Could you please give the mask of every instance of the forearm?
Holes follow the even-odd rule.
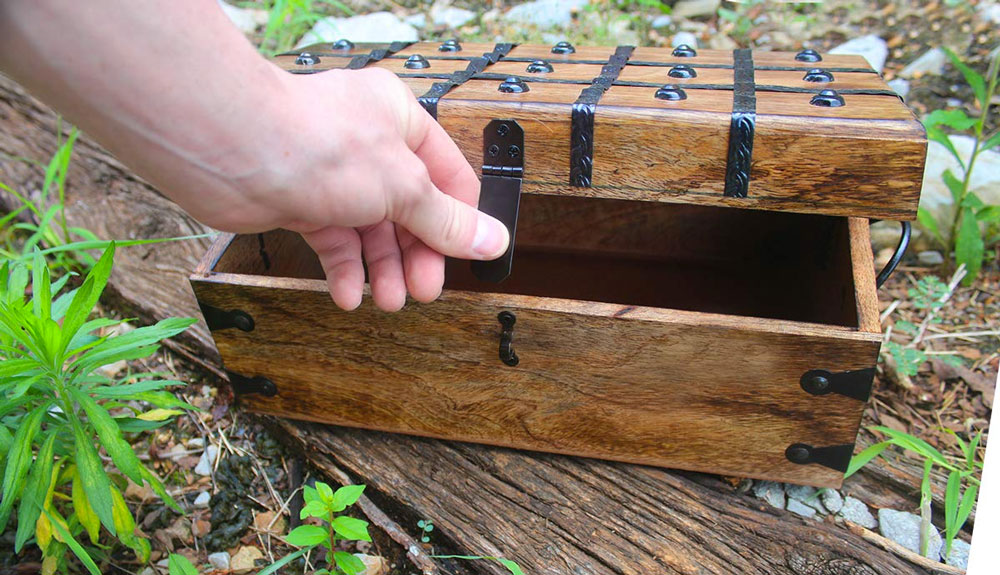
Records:
[[[284,84],[278,70],[264,60],[228,20],[213,0],[130,1],[90,0],[83,2],[51,0],[12,0],[0,2],[0,68],[102,143],[116,155],[190,212],[212,213],[223,205],[234,211],[253,199],[240,183],[260,179],[261,154],[271,152],[263,145],[287,111],[278,109]]]

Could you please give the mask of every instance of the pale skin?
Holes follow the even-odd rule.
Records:
[[[372,298],[379,309],[400,310],[408,295],[422,303],[436,299],[443,289],[445,256],[482,260],[495,259],[507,249],[508,233],[501,223],[477,211],[479,182],[471,166],[441,127],[422,109],[406,86],[390,72],[376,69],[297,76],[281,71],[260,56],[212,0],[129,1],[9,0],[0,2],[0,69],[73,122],[197,219],[219,230],[246,233],[282,228],[301,233],[320,258],[334,303],[346,310],[361,304],[364,284],[363,258],[368,267]]]

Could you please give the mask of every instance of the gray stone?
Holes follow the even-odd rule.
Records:
[[[786,504],[786,499],[784,491],[781,484],[771,481],[756,481],[753,486],[753,492],[755,496],[765,501],[773,507],[780,509],[784,509]]]
[[[214,553],[208,555],[208,561],[216,570],[228,571],[230,567],[230,554],[225,551]]]
[[[608,34],[609,38],[614,44],[621,45],[640,45],[639,33],[632,29],[631,22],[627,19],[620,19],[610,23],[608,27]]]
[[[572,22],[574,13],[583,9],[587,4],[587,0],[535,0],[535,1],[517,5],[512,8],[504,15],[504,19],[510,22],[532,25],[542,28],[559,27],[568,27]]]
[[[208,506],[211,499],[211,495],[206,491],[202,491],[196,498],[193,503],[194,507],[200,507],[204,508]]]
[[[967,569],[968,558],[969,558],[970,545],[964,541],[955,538],[952,543],[950,554],[946,557],[946,562],[948,565],[962,569]]]
[[[820,495],[820,499],[825,508],[831,513],[838,513],[843,508],[844,502],[843,498],[837,490],[833,489],[824,489]]]
[[[671,25],[673,21],[671,16],[667,14],[663,14],[653,18],[650,24],[652,28],[663,28],[667,27]]]
[[[795,499],[789,499],[787,503],[786,509],[791,512],[803,517],[809,518],[813,517],[818,513],[815,509]]]
[[[928,266],[937,266],[944,263],[944,258],[940,252],[933,250],[925,250],[927,251],[922,251],[917,254],[918,261],[921,265]]]
[[[194,470],[198,474],[204,476],[208,476],[212,473],[218,454],[218,447],[213,444],[209,444],[203,452],[199,461]]]
[[[864,56],[876,71],[881,72],[884,66],[888,53],[888,47],[885,41],[876,35],[868,35],[850,40],[830,50],[829,54],[854,54]]]
[[[920,553],[920,539],[921,517],[912,513],[883,508],[878,511],[879,529],[883,536],[894,541],[916,553]],[[935,560],[939,558],[943,543],[940,535],[932,524],[929,530],[929,539],[925,556]]]
[[[944,72],[944,68],[948,60],[946,55],[941,48],[936,47],[927,51],[904,68],[899,75],[904,78],[913,78],[928,74],[935,75],[939,75]]]
[[[441,26],[453,29],[462,26],[476,18],[476,13],[466,9],[451,6],[443,2],[438,2],[431,8],[430,15],[431,19],[436,26]]]
[[[978,7],[981,17],[988,22],[994,23],[1000,25],[1000,3],[994,2],[981,2]]]
[[[409,16],[403,20],[404,22],[413,26],[417,28],[422,28],[426,27],[427,23],[427,15],[423,13],[419,13]]]
[[[268,15],[266,11],[257,9],[249,9],[236,7],[222,0],[218,0],[218,4],[229,19],[238,29],[245,33],[253,33],[258,27],[266,24],[268,19]]]
[[[681,0],[672,7],[671,14],[676,18],[688,18],[700,16],[707,16],[714,15],[719,7],[721,0]]]
[[[878,524],[875,518],[871,513],[867,505],[861,501],[851,496],[845,496],[843,505],[838,515],[847,521],[861,526],[870,529],[876,528]]]
[[[336,17],[329,17],[319,20],[310,31],[305,34],[298,44],[299,47],[320,42],[332,42],[342,38],[357,42],[416,41],[420,38],[417,29],[410,24],[404,22],[392,13],[384,11],[344,18]]]
[[[895,78],[887,82],[888,86],[902,98],[906,98],[910,90],[910,82],[904,78]]]
[[[205,437],[196,437],[190,439],[186,442],[186,446],[190,449],[199,449],[204,447],[205,443]]]
[[[820,496],[818,491],[815,487],[786,484],[785,489],[786,494],[790,500],[796,500],[803,504],[812,508],[819,513],[826,514],[827,511],[820,500]]]
[[[948,236],[955,211],[952,195],[942,180],[942,174],[947,168],[961,180],[963,173],[958,163],[944,146],[936,142],[929,142],[920,202],[920,206],[928,211],[935,219],[942,234]],[[1000,205],[1000,153],[994,149],[979,154],[972,172],[969,189],[977,195],[985,204]],[[961,157],[967,161],[971,153],[974,141],[971,136],[953,135],[949,139]]]
[[[151,567],[147,566],[138,572],[138,575],[157,575],[157,574],[156,570]]]
[[[671,44],[674,48],[675,47],[685,44],[693,48],[697,48],[699,46],[698,39],[693,33],[685,31],[680,31],[675,34],[672,39]]]

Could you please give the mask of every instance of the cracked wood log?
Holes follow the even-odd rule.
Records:
[[[371,496],[405,523],[420,518],[434,518],[438,536],[457,551],[504,556],[519,561],[527,573],[592,574],[660,573],[892,574],[924,571],[837,525],[798,518],[741,494],[713,476],[673,472],[647,467],[384,434],[282,420],[278,421],[286,436],[321,470],[332,463],[370,486]],[[68,180],[70,225],[87,227],[105,238],[163,237],[199,233],[205,230],[85,136],[78,142]],[[206,240],[122,249],[110,285],[127,312],[147,320],[199,313],[186,278],[208,245]],[[39,188],[44,169],[18,159],[43,160],[55,150],[56,116],[0,74],[0,180],[22,191]],[[217,369],[217,354],[201,323],[183,341],[187,351]],[[491,574],[506,573],[494,563],[480,562],[464,567]],[[0,197],[0,206],[9,206],[10,198]]]

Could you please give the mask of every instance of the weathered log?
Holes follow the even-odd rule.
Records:
[[[737,492],[715,477],[638,466],[330,427],[282,420],[277,423],[290,440],[321,470],[333,464],[370,486],[368,494],[405,526],[419,518],[434,518],[438,536],[456,551],[509,557],[519,562],[528,573],[865,573],[919,573],[924,571],[839,526],[798,518]],[[161,237],[197,233],[205,230],[84,136],[76,148],[68,186],[70,224],[89,228],[105,238]],[[208,243],[200,240],[121,250],[111,286],[129,313],[147,320],[198,313],[186,279]],[[0,75],[0,180],[21,190],[38,189],[44,172],[15,158],[45,159],[55,150],[56,116],[9,80]],[[204,363],[215,365],[217,355],[201,323],[182,341]],[[505,573],[501,567],[484,561],[473,566],[481,573]]]

